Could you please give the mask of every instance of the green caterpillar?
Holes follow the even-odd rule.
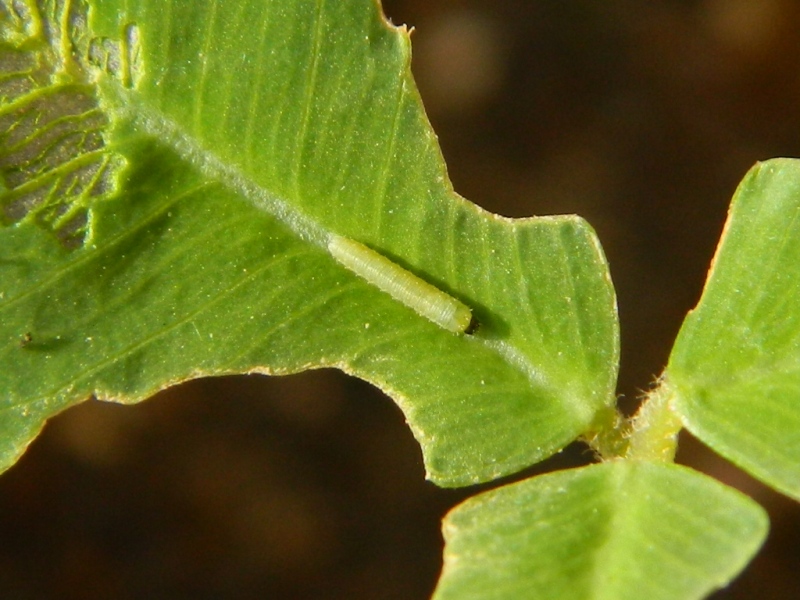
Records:
[[[333,234],[328,243],[329,252],[339,263],[414,311],[443,328],[454,333],[473,333],[478,325],[469,308],[461,302],[430,284],[371,249],[356,241]]]

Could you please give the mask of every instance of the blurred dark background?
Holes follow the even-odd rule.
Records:
[[[413,67],[431,120],[440,140],[456,190],[485,208],[511,217],[576,212],[593,223],[604,245],[618,290],[623,342],[620,390],[627,411],[661,370],[685,313],[696,303],[735,186],[754,161],[777,156],[800,156],[800,3],[790,0],[604,0],[386,0],[383,7],[394,22],[416,26]],[[4,599],[251,598],[426,599],[441,567],[439,521],[446,511],[475,490],[440,490],[424,481],[420,453],[396,406],[370,386],[329,370],[284,378],[238,377],[188,382],[134,408],[90,401],[55,418],[16,466],[0,478],[0,596]],[[762,553],[719,599],[800,599],[800,508],[719,459],[688,436],[682,439],[679,459],[750,494],[770,511],[773,530]],[[547,465],[561,467],[587,460],[581,449],[572,449]]]

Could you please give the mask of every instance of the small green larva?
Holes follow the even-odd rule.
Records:
[[[441,327],[454,333],[472,333],[476,327],[471,311],[466,305],[435,287],[371,249],[356,241],[333,234],[328,243],[329,252],[341,264],[395,299]]]

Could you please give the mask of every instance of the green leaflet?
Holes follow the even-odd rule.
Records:
[[[696,309],[689,314],[680,332],[669,361],[667,383],[675,397],[675,407],[688,429],[718,452],[781,492],[800,500],[800,276],[800,161],[778,158],[755,166],[741,183],[733,199],[725,229],[710,270],[706,288]]]
[[[444,526],[446,543],[443,572],[433,600],[483,600],[521,598],[584,600],[698,599],[729,582],[745,566],[766,537],[768,522],[764,510],[749,498],[701,474],[677,465],[632,461],[617,461],[548,474],[506,486],[472,497],[446,516]]]
[[[613,403],[619,345],[615,299],[604,256],[592,229],[576,216],[512,220],[489,214],[454,194],[409,71],[408,32],[386,24],[372,0],[321,3],[244,1],[192,3],[132,0],[121,2],[3,3],[1,66],[5,79],[25,80],[27,87],[9,83],[0,110],[4,123],[4,226],[0,231],[0,387],[2,391],[3,467],[11,464],[48,417],[93,394],[109,401],[136,402],[175,382],[198,376],[256,371],[277,374],[334,366],[374,383],[397,401],[422,447],[428,476],[441,485],[463,485],[512,473],[554,453],[585,431]],[[325,247],[331,234],[356,239],[469,307],[482,325],[477,335],[457,338],[336,264]],[[76,115],[57,119],[70,123],[67,137],[95,140],[85,147],[59,149],[57,161],[37,128],[14,145],[7,143],[24,122],[45,123],[33,115],[34,98],[62,107],[57,91],[87,99]],[[34,186],[58,177],[79,183],[57,183],[46,200],[18,199]],[[8,158],[21,147],[38,157],[37,168],[25,172]],[[72,176],[91,161],[94,178]]]

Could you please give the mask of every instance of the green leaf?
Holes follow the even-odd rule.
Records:
[[[718,452],[777,490],[800,500],[800,160],[778,159],[756,165],[742,181],[733,199],[725,229],[710,270],[702,299],[684,322],[669,361],[667,383],[674,397],[674,405],[688,429]]]
[[[197,376],[249,372],[280,374],[334,366],[378,385],[398,402],[423,450],[428,476],[441,485],[463,485],[514,472],[559,450],[592,425],[597,414],[613,404],[618,354],[615,299],[604,257],[591,227],[574,216],[512,220],[488,214],[454,193],[409,71],[409,32],[386,24],[374,0],[185,2],[157,0],[42,3],[0,1],[0,173],[2,177],[0,247],[0,467],[9,466],[48,417],[90,396],[136,403],[168,385]],[[455,335],[420,316],[335,262],[326,248],[332,234],[358,240],[469,306],[481,325],[475,336]]]
[[[728,583],[747,563],[767,535],[768,521],[763,509],[747,497],[699,473],[674,465],[632,461],[616,461],[537,477],[481,494],[456,507],[446,518],[443,527],[446,541],[444,569],[433,600],[476,600],[530,598],[541,600],[641,600],[679,600],[699,598]]]

